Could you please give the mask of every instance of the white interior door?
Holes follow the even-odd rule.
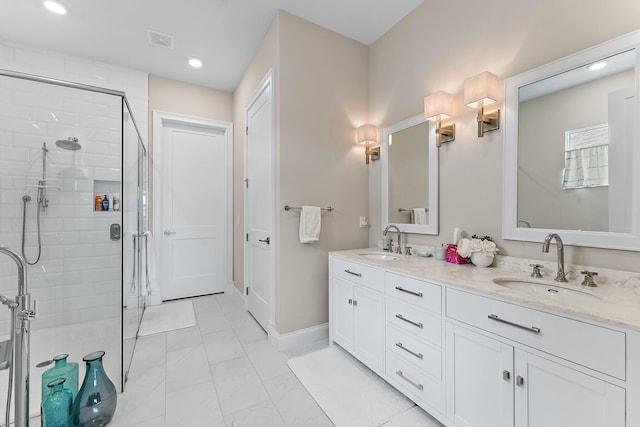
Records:
[[[272,82],[270,73],[259,87],[252,101],[248,105],[246,112],[246,121],[247,125],[245,151],[246,170],[245,203],[245,285],[248,289],[248,309],[265,331],[270,331],[269,324],[274,318],[273,312],[274,236],[273,214],[274,210],[273,172],[273,144],[274,134],[272,92]]]
[[[230,146],[227,131],[215,126],[205,126],[187,121],[164,120],[160,137],[154,145],[156,163],[155,167],[159,169],[159,181],[154,195],[162,200],[154,204],[162,209],[153,212],[157,215],[156,240],[160,242],[161,261],[159,278],[161,287],[162,300],[167,300],[223,292],[228,281],[228,262],[231,256],[228,243],[231,226],[230,207],[230,163],[228,157]]]

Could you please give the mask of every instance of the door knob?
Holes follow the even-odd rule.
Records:
[[[270,238],[268,237],[265,239],[258,239],[259,242],[264,242],[262,243],[270,244]]]
[[[164,231],[164,235],[168,235],[166,236],[176,234],[176,232],[175,231],[165,230]]]

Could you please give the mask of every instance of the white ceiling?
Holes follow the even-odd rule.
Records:
[[[61,0],[68,10],[67,15],[59,16],[47,11],[40,0],[0,0],[0,38],[144,71],[166,77],[229,91],[233,91],[272,21],[278,8],[369,45],[420,4],[423,0],[183,0],[111,0],[107,1]],[[147,33],[149,29],[174,37],[174,49],[169,49],[149,44]],[[189,55],[203,59],[204,66],[197,70],[187,66],[186,59]]]

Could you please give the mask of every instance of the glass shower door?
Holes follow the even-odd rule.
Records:
[[[70,361],[80,362],[84,355],[97,350],[105,350],[105,369],[120,389],[122,374],[122,280],[123,242],[113,231],[123,227],[123,212],[115,210],[112,202],[116,194],[123,194],[122,176],[123,147],[122,96],[106,91],[91,90],[43,81],[36,81],[14,76],[0,75],[0,231],[0,244],[23,252],[30,264],[27,272],[32,299],[39,300],[39,317],[31,322],[30,414],[39,415],[41,374],[52,365],[36,366],[66,352]],[[0,259],[0,293],[12,297],[16,295],[16,269],[8,260]],[[0,339],[7,338],[10,330],[8,309],[0,308]],[[0,401],[4,401],[7,389],[8,370],[0,371]]]

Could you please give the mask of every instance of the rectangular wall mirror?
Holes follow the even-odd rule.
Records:
[[[640,32],[634,32],[506,80],[505,85],[505,108],[506,112],[504,154],[504,238],[513,240],[542,241],[549,231],[560,232],[565,243],[583,246],[633,250],[640,250],[640,224],[638,220],[640,184],[638,171],[633,168],[640,158],[638,142],[638,46],[640,42]]]
[[[382,176],[382,225],[383,229],[390,224],[396,225],[402,232],[422,234],[438,234],[438,151],[433,140],[433,126],[420,114],[383,129],[381,146]]]

